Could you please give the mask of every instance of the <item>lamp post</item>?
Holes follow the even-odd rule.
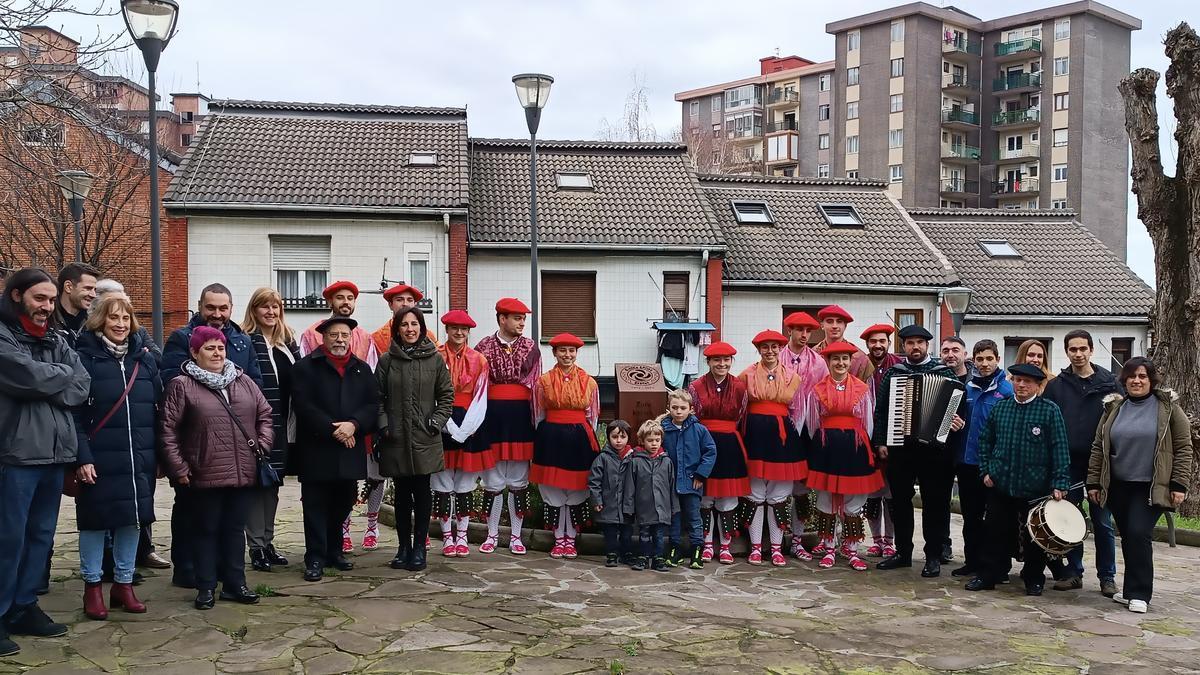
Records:
[[[517,74],[512,78],[518,98],[524,110],[531,139],[530,148],[530,205],[531,267],[531,337],[537,345],[540,339],[539,327],[540,309],[539,304],[538,233],[536,183],[536,135],[540,120],[542,110],[546,104],[554,79],[549,75],[533,73]]]
[[[963,286],[946,288],[943,293],[943,297],[948,311],[951,315],[954,327],[954,333],[956,336],[960,333],[964,317],[970,302],[973,292],[971,288]]]
[[[142,53],[148,72],[149,110],[149,140],[151,247],[151,276],[153,329],[152,336],[156,343],[163,346],[163,316],[160,239],[160,197],[158,183],[158,144],[156,122],[156,92],[155,77],[161,53],[175,32],[179,4],[174,0],[121,0],[122,11],[128,32]]]
[[[74,228],[75,250],[74,262],[83,263],[83,256],[81,231],[83,216],[83,203],[89,192],[93,178],[88,172],[80,170],[64,170],[57,173],[57,181],[70,207]]]

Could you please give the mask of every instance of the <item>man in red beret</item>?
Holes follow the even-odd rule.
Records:
[[[869,385],[872,401],[888,369],[902,361],[903,357],[890,351],[891,337],[895,331],[894,325],[881,323],[870,326],[861,333],[860,338],[866,342],[867,348],[866,359],[854,369],[855,363],[851,364],[852,374]],[[885,480],[884,487],[869,496],[863,509],[872,533],[873,543],[866,551],[867,555],[873,557],[889,557],[895,554],[894,539],[895,532],[891,516],[891,491]]]
[[[495,307],[498,330],[478,343],[474,349],[486,358],[488,365],[487,411],[478,434],[480,443],[495,457],[495,465],[483,472],[484,506],[488,514],[488,536],[479,549],[482,554],[494,553],[498,542],[500,517],[504,507],[503,490],[508,489],[507,503],[511,527],[510,552],[519,555],[527,553],[521,538],[523,519],[529,510],[528,493],[530,461],[533,457],[535,432],[532,405],[533,388],[541,372],[541,351],[532,339],[522,336],[529,307],[516,298],[501,298]]]
[[[388,305],[392,315],[404,308],[416,306],[424,297],[422,292],[415,287],[402,282],[382,292],[383,298]],[[371,337],[376,349],[379,354],[386,353],[390,346],[392,338],[392,321],[390,317],[387,322],[373,333]],[[427,335],[434,346],[438,345],[436,334],[432,329],[427,329]]]
[[[844,335],[848,324],[853,322],[853,318],[848,311],[836,304],[831,304],[818,311],[817,316],[821,328],[825,334],[825,339],[814,348],[819,352],[832,343],[844,340]]]
[[[822,325],[807,312],[800,311],[789,314],[784,321],[785,332],[788,336],[788,345],[781,351],[780,358],[782,367],[797,374],[801,380],[791,407],[793,423],[804,444],[809,442],[813,430],[805,429],[806,405],[815,384],[830,373],[826,362],[808,343],[812,332]],[[802,538],[812,511],[809,489],[804,481],[794,481],[793,486],[794,508],[792,512],[792,527],[791,554],[799,560],[807,561],[812,559],[812,554],[803,547]]]

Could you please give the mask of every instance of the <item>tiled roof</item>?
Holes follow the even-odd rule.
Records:
[[[538,240],[543,243],[594,247],[615,246],[668,247],[697,249],[723,247],[724,240],[688,163],[685,147],[673,144],[538,140]],[[529,242],[529,141],[472,138],[470,198],[470,240],[474,245]],[[558,189],[558,172],[586,172],[591,178],[593,190]]]
[[[316,116],[287,112],[288,108],[272,108],[283,114],[233,114],[216,107],[205,119],[164,199],[178,208],[222,204],[254,206],[277,205],[305,208],[464,208],[467,202],[467,127],[465,115],[447,115],[446,119],[430,119],[425,108],[396,109],[380,120],[381,107],[370,106],[368,110]],[[436,152],[437,166],[408,166],[411,152]]]
[[[748,183],[752,184],[830,186],[871,187],[875,188],[886,187],[888,183],[880,180],[834,177],[796,177],[753,175],[711,174],[703,174],[698,177],[703,183]]]
[[[704,180],[703,186],[727,240],[725,280],[753,282],[857,284],[899,286],[944,286],[957,280],[942,257],[907,220],[902,210],[878,187],[831,184],[825,187],[808,181],[791,181],[794,185],[770,185],[768,181],[742,182]],[[731,201],[765,201],[774,219],[773,225],[739,224],[734,217]],[[830,227],[818,207],[821,203],[853,205],[865,223],[863,227]]]
[[[1153,305],[1153,291],[1097,238],[1070,217],[1054,219],[1005,217],[994,219],[925,219],[918,221],[921,227],[950,260],[964,284],[974,290],[968,311],[972,314],[1067,316],[1145,316]],[[989,257],[978,242],[987,239],[1007,240],[1020,255],[1019,259]]]
[[[1023,218],[1027,219],[1033,217],[1071,218],[1077,216],[1077,211],[1065,209],[1014,209],[992,208],[955,208],[947,207],[943,208],[925,207],[923,208],[907,208],[908,214],[915,216],[977,217]]]
[[[400,106],[365,104],[321,103],[229,99],[212,100],[208,105],[212,108],[221,108],[231,111],[235,109],[280,111],[289,112],[305,112],[412,115],[440,115],[463,116],[466,112],[465,108],[442,107]]]

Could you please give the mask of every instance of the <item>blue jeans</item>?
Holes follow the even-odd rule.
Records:
[[[84,581],[88,583],[97,583],[101,581],[105,542],[111,532],[114,567],[113,579],[116,583],[127,584],[132,582],[141,530],[133,524],[111,530],[80,530],[79,537],[80,571]]]
[[[673,545],[678,546],[682,544],[682,530],[686,522],[687,531],[690,547],[698,548],[704,545],[703,525],[700,513],[700,504],[702,496],[698,494],[677,494],[680,510],[673,515],[670,530],[670,540]]]
[[[657,558],[663,556],[665,544],[665,531],[667,526],[660,524],[653,525],[641,525],[639,531],[639,538],[643,555],[647,557]]]
[[[617,554],[624,555],[633,553],[634,549],[632,541],[633,529],[632,523],[603,523],[602,529],[606,554]]]
[[[1098,580],[1114,580],[1116,575],[1116,562],[1115,533],[1112,523],[1111,511],[1089,501],[1088,508],[1092,526],[1096,558],[1096,571]],[[1084,574],[1083,555],[1083,544],[1072,549],[1064,559],[1051,561],[1049,567],[1055,579],[1074,577],[1082,578]],[[1086,475],[1086,466],[1080,467],[1073,465],[1071,469],[1072,484],[1085,480]],[[1085,495],[1082,487],[1069,492],[1068,499],[1077,506],[1081,504]]]
[[[14,607],[28,606],[36,603],[36,592],[43,584],[43,578],[53,545],[62,493],[65,465],[16,466],[0,464],[0,570],[5,570],[0,576],[0,615],[6,614]]]

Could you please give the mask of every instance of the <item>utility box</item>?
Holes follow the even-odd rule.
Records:
[[[666,412],[667,402],[667,390],[661,367],[654,363],[617,363],[614,368],[617,387],[617,417],[630,423],[635,433],[642,423]],[[632,438],[630,443],[636,443],[636,438]]]

